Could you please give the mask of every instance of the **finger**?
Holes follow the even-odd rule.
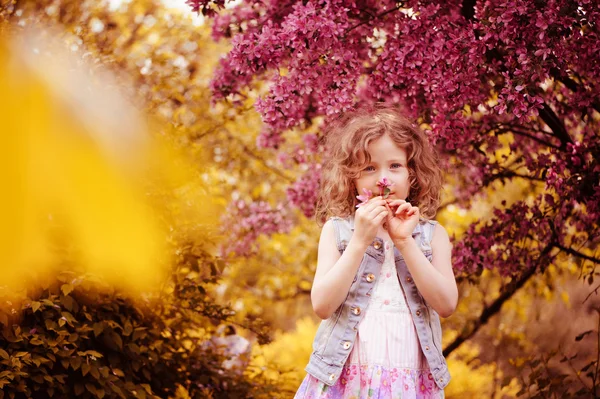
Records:
[[[419,208],[414,206],[407,212],[408,217],[409,216],[411,216],[419,213]]]
[[[385,204],[385,200],[381,199],[383,198],[379,196],[371,199],[369,201],[364,207],[367,212],[369,213],[374,209],[379,206],[383,206]]]
[[[379,213],[383,211],[387,211],[387,209],[382,205],[380,206],[378,206],[371,211],[369,213],[369,219],[374,219]]]
[[[390,204],[387,204],[385,205],[388,212],[388,213],[387,217],[388,221],[393,218],[394,212],[389,205]]]
[[[390,198],[386,199],[387,203],[391,205],[392,206],[396,206],[406,202],[405,200],[399,199],[388,199]]]
[[[375,217],[374,221],[378,224],[382,223],[383,219],[387,217],[388,213],[388,211],[386,210],[384,210]]]
[[[374,197],[363,203],[360,207],[358,207],[356,212],[358,213],[359,211],[362,213],[368,214],[376,205],[377,207],[377,203],[381,197]]]
[[[411,206],[409,203],[403,203],[405,204],[401,204],[397,209],[395,213],[397,215],[402,214],[400,213],[405,212],[409,210],[410,210]]]

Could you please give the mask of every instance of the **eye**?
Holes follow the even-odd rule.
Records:
[[[376,169],[372,166],[368,166],[363,170],[366,171],[370,171]]]
[[[392,166],[392,168],[398,168],[402,167],[402,164],[398,163],[394,163],[390,166]]]

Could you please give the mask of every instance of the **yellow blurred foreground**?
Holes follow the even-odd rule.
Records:
[[[153,290],[166,279],[169,263],[167,248],[168,219],[148,198],[155,196],[157,181],[165,191],[178,184],[185,184],[188,171],[183,160],[178,159],[151,135],[134,108],[115,92],[116,82],[96,69],[92,75],[89,68],[49,40],[31,35],[15,38],[9,43],[0,43],[0,168],[2,172],[0,206],[0,287],[19,291],[33,277],[38,282],[72,266],[100,277],[116,287],[134,293]],[[205,202],[202,207],[205,216],[215,212]]]

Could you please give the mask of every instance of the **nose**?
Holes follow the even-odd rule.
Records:
[[[393,180],[391,179],[391,175],[388,170],[382,170],[380,174],[378,182],[384,181],[385,178],[389,183],[393,183]]]

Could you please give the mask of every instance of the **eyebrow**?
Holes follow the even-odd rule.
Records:
[[[395,158],[397,159],[393,159],[382,162],[384,163],[388,162],[391,163],[393,162],[402,163],[404,162],[407,161],[399,158]],[[370,163],[377,163],[374,161],[372,159]]]

